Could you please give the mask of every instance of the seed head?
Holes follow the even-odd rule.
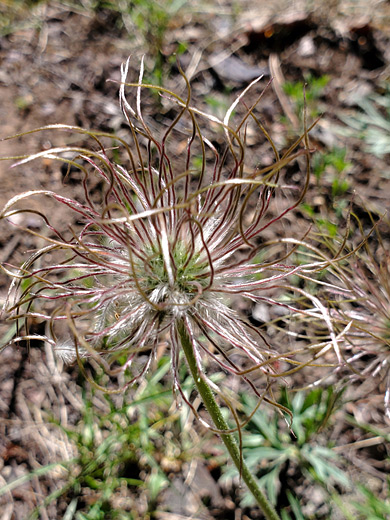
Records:
[[[370,233],[364,233],[361,221],[356,216],[357,224],[363,238],[359,246],[354,249],[344,251],[344,256],[348,256],[348,263],[338,262],[335,266],[334,274],[337,278],[337,289],[334,293],[332,317],[335,327],[340,330],[348,325],[348,329],[343,336],[342,345],[345,352],[346,364],[350,369],[350,374],[345,379],[352,382],[370,380],[380,387],[384,394],[384,404],[386,416],[390,419],[390,257],[388,248],[379,230],[381,224],[380,220],[374,224]],[[366,215],[374,221],[368,211]]]
[[[3,208],[0,217],[44,240],[46,245],[32,254],[19,269],[6,264],[2,267],[13,279],[5,309],[9,318],[17,322],[19,331],[13,342],[34,337],[29,331],[32,320],[43,320],[47,323],[46,334],[38,337],[50,343],[59,357],[68,362],[90,358],[98,362],[110,376],[125,375],[122,389],[142,378],[160,347],[169,344],[174,385],[187,401],[181,389],[179,373],[181,351],[178,330],[179,323],[190,339],[199,370],[205,376],[210,360],[224,371],[241,377],[259,397],[272,401],[270,390],[272,380],[280,380],[279,365],[292,363],[295,352],[279,344],[271,346],[264,333],[243,319],[235,308],[239,297],[250,303],[264,303],[291,311],[291,307],[273,299],[291,273],[300,276],[305,267],[287,264],[289,250],[280,241],[264,239],[267,232],[300,203],[308,185],[309,167],[303,170],[301,185],[290,185],[283,180],[283,167],[290,162],[309,158],[307,133],[281,156],[254,111],[262,93],[248,109],[242,100],[250,89],[255,89],[257,79],[235,100],[222,121],[191,106],[191,91],[187,82],[187,98],[183,99],[172,91],[142,83],[143,66],[137,83],[127,83],[128,61],[122,68],[120,104],[129,129],[129,142],[120,137],[64,125],[50,125],[36,131],[69,131],[92,140],[93,146],[60,146],[25,157],[17,162],[18,167],[41,158],[57,159],[82,173],[76,196],[66,196],[47,190],[29,191],[13,198]],[[35,197],[48,197],[73,213],[73,224],[64,230],[54,225],[50,214],[35,209],[47,231],[41,233],[15,223],[15,214],[32,211],[29,201]],[[155,89],[176,113],[168,127],[161,133],[156,130],[154,121],[142,112],[142,94],[145,89]],[[247,125],[254,126],[268,141],[274,154],[274,162],[264,167],[248,165],[245,142]],[[215,146],[202,132],[207,125],[218,127],[225,142]],[[244,114],[235,126],[230,121],[233,111],[244,107]],[[125,90],[136,88],[135,106],[128,101]],[[326,311],[313,296],[311,303],[321,313]],[[109,150],[104,144],[109,138],[115,142],[115,150]],[[306,364],[295,360],[291,373]],[[316,345],[315,356],[330,346]]]

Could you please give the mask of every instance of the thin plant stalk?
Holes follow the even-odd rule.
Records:
[[[216,400],[210,387],[203,376],[198,370],[192,344],[185,328],[183,321],[180,321],[177,326],[182,348],[188,364],[189,369],[198,391],[209,414],[217,428],[222,431],[226,431],[230,429],[222,414],[221,410]],[[235,438],[232,433],[220,433],[220,436],[226,447],[232,460],[240,473],[242,478],[263,512],[267,520],[281,520],[276,511],[259,487],[258,484],[243,460]]]

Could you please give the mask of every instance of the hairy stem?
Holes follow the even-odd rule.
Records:
[[[185,356],[192,376],[198,391],[208,412],[217,428],[221,430],[229,430],[229,427],[225,420],[217,403],[210,387],[199,372],[197,366],[192,345],[189,337],[183,322],[179,320],[178,327],[178,331]],[[280,518],[275,510],[259,487],[255,479],[242,459],[238,445],[233,434],[225,434],[221,433],[220,436],[226,447],[236,467],[241,474],[242,478],[263,512],[267,520],[280,520]]]

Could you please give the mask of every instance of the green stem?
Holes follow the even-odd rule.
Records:
[[[197,366],[192,345],[189,337],[183,322],[179,320],[178,325],[178,331],[180,338],[182,347],[193,379],[204,404],[216,427],[220,430],[228,430],[230,429],[223,416],[210,387],[199,372]],[[242,459],[238,445],[235,438],[232,434],[225,434],[221,433],[220,436],[226,447],[234,463],[241,475],[248,488],[256,500],[263,512],[267,520],[280,520],[280,518],[275,510],[259,487],[257,482]]]

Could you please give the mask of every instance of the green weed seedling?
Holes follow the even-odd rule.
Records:
[[[345,520],[388,520],[390,517],[390,480],[388,477],[387,484],[387,498],[378,497],[377,494],[367,487],[357,483],[356,490],[358,493],[358,500],[352,500],[346,504],[342,499],[342,497],[336,494],[332,494],[332,499],[344,516]]]
[[[286,493],[291,510],[294,516],[294,517],[291,517],[287,510],[285,509],[281,511],[281,519],[284,520],[290,520],[293,518],[295,518],[295,520],[307,520],[304,516],[300,505],[299,502],[295,496],[288,490]]]
[[[346,159],[347,152],[346,148],[335,147],[324,154],[316,154],[313,159],[313,172],[315,175],[319,186],[324,177],[330,180],[332,188],[332,198],[344,196],[350,186],[350,185],[347,179],[348,171],[353,164]]]
[[[162,0],[158,1],[152,0],[134,0],[129,6],[128,14],[134,24],[143,36],[145,44],[148,46],[148,55],[154,56],[155,64],[153,74],[153,81],[161,86],[163,77],[163,63],[164,61],[162,53],[169,25],[173,18],[178,15],[179,10],[185,5],[187,0],[176,0],[172,1]]]
[[[355,502],[354,500],[353,504],[358,514],[357,518],[360,520],[388,520],[390,517],[390,499],[385,500],[380,498],[372,491],[366,487],[359,485],[358,488],[363,497],[363,501]],[[390,479],[388,479],[388,497],[390,497]]]
[[[127,32],[130,38],[136,38],[143,51],[150,59],[150,63],[153,64],[153,68],[148,79],[151,83],[162,85],[165,58],[163,53],[166,42],[166,38],[171,24],[179,15],[179,11],[187,4],[187,0],[134,0],[130,2],[123,1],[119,2],[110,0],[98,0],[94,5],[94,10],[97,11],[103,9],[119,13],[121,24]],[[186,50],[186,43],[180,42],[175,50],[176,54],[180,54]]]
[[[330,78],[328,76],[324,75],[317,78],[310,74],[305,79],[305,83],[301,81],[293,82],[286,81],[282,87],[286,95],[289,96],[294,103],[296,108],[296,112],[299,117],[302,115],[306,106],[307,114],[312,118],[316,118],[320,113],[317,102],[323,94],[325,88],[329,82]]]
[[[224,115],[228,109],[230,105],[229,96],[232,90],[226,87],[224,89],[224,93],[220,94],[216,94],[205,96],[205,102],[207,105],[211,114],[212,114],[220,119],[223,119]],[[233,110],[232,115],[236,114]],[[220,129],[221,132],[224,129]]]
[[[360,138],[365,144],[365,150],[370,153],[378,157],[382,157],[390,152],[390,89],[387,85],[383,94],[372,94],[368,96],[357,98],[355,101],[359,109],[347,114],[340,114],[340,119],[347,127],[337,126],[334,127],[335,132],[342,136]]]
[[[258,477],[260,483],[266,490],[268,495],[275,505],[280,499],[280,493],[284,494],[296,518],[300,520],[303,516],[293,489],[289,489],[288,481],[283,476],[287,468],[294,473],[294,482],[304,477],[313,485],[319,485],[323,488],[330,489],[336,484],[346,487],[350,484],[346,474],[337,465],[339,459],[328,443],[318,433],[326,424],[334,409],[334,405],[339,396],[331,387],[326,390],[318,388],[307,392],[297,392],[290,402],[286,391],[282,391],[280,404],[291,410],[293,417],[291,429],[281,427],[279,414],[270,415],[265,409],[259,408],[250,420],[243,435],[243,455],[252,472]],[[256,404],[255,400],[247,395],[241,395],[243,411],[249,416]],[[231,478],[238,473],[231,467],[224,470],[224,479]],[[243,499],[243,506],[252,504],[250,495],[246,494]],[[286,511],[282,518],[287,520],[289,517]]]

